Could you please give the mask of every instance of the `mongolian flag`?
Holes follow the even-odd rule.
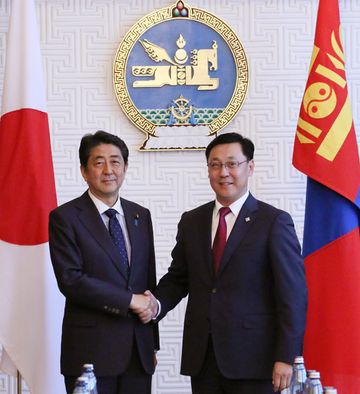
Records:
[[[9,373],[20,372],[33,394],[63,393],[64,389],[59,366],[61,318],[63,310],[63,300],[58,291],[50,260],[48,241],[48,217],[50,210],[56,207],[56,196],[44,89],[40,48],[34,1],[12,0],[7,43],[6,62],[0,124],[0,345],[0,370]]]
[[[305,362],[308,369],[320,370],[323,384],[337,387],[340,394],[360,394],[360,235],[359,231],[360,203],[360,169],[358,149],[352,116],[345,72],[345,59],[341,38],[339,8],[338,0],[319,0],[316,32],[308,79],[301,106],[294,145],[293,164],[296,168],[308,176],[306,202],[303,250],[309,296],[309,300],[304,349]]]

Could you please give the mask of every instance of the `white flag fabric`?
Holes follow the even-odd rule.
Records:
[[[34,0],[12,0],[6,55],[6,62],[0,124],[0,348],[0,370],[13,374],[18,369],[25,380],[32,394],[63,394],[65,390],[59,367],[61,326],[64,300],[58,290],[50,259],[48,243],[48,217],[50,210],[56,207],[56,197],[44,87],[39,39]]]

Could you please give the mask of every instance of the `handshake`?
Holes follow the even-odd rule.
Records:
[[[142,294],[133,294],[129,307],[135,314],[137,314],[142,323],[145,324],[149,322],[157,316],[159,311],[159,305],[157,300],[152,293],[148,289]]]

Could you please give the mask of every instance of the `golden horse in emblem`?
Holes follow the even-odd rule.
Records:
[[[198,90],[214,90],[218,88],[219,84],[219,78],[210,78],[208,71],[215,71],[218,69],[217,52],[218,45],[214,39],[211,49],[192,50],[191,55],[191,65],[183,65],[189,59],[187,54],[183,47],[186,43],[181,34],[177,42],[178,49],[175,54],[174,61],[170,58],[165,49],[158,46],[146,40],[140,42],[151,59],[157,62],[166,61],[172,65],[150,66],[132,66],[132,73],[134,76],[147,77],[153,77],[153,79],[141,80],[137,80],[133,82],[133,88],[160,87],[167,85],[173,86],[180,85],[193,85],[198,86]]]

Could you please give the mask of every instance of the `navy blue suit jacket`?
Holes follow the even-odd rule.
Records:
[[[181,373],[194,376],[199,373],[206,353],[209,334],[211,332],[214,350],[220,371],[228,379],[271,379],[274,361],[292,363],[295,356],[302,354],[307,301],[307,292],[302,258],[300,252],[300,247],[294,228],[293,222],[289,214],[257,200],[250,194],[240,212],[226,244],[218,275],[214,275],[212,264],[211,245],[211,230],[214,201],[183,214],[178,226],[177,242],[172,254],[173,260],[167,274],[160,280],[155,294],[161,303],[162,309],[160,319],[184,297],[189,296],[185,317]]]
[[[154,290],[156,283],[155,262],[152,226],[150,212],[137,204],[121,198],[121,204],[123,208],[131,245],[130,276],[120,261],[120,256],[98,211],[86,191],[82,196],[63,205],[51,212],[49,225],[51,258],[59,288],[66,298],[62,333],[61,356],[61,371],[64,375],[79,376],[83,363],[93,363],[97,376],[113,376],[121,374],[126,368],[130,358],[135,338],[145,371],[150,374],[154,372],[154,348],[158,348],[158,335],[157,326],[152,323],[143,325],[137,317],[129,312],[128,307],[133,293],[142,293],[147,289]]]

